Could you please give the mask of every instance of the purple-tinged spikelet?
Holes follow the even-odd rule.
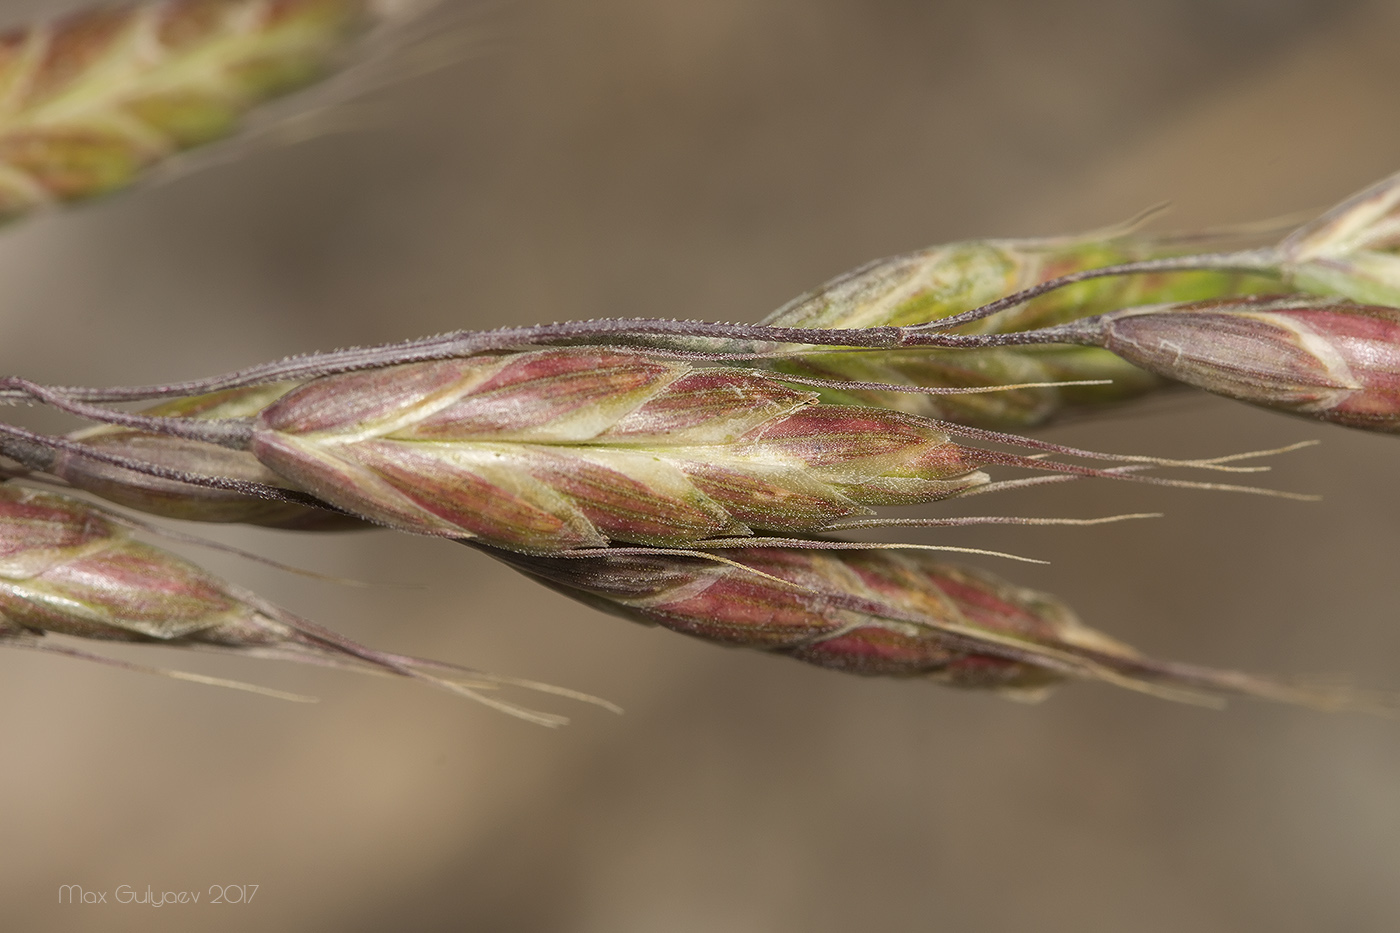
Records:
[[[955,687],[991,689],[1023,698],[1038,698],[1046,687],[1068,678],[1098,680],[1172,699],[1211,703],[1231,693],[1325,708],[1391,712],[1394,698],[1296,686],[1243,673],[1154,660],[1082,624],[1070,609],[1053,596],[1016,586],[982,571],[949,565],[912,550],[724,549],[722,562],[691,556],[629,552],[581,558],[552,558],[491,551],[491,555],[569,596],[609,613],[726,645],[769,651],[827,668],[865,675],[931,678]]]
[[[814,404],[816,394],[743,369],[707,368],[610,348],[567,348],[382,368],[313,380],[273,403],[257,417],[249,449],[263,464],[304,490],[359,516],[418,533],[471,538],[517,551],[550,553],[617,542],[683,547],[708,538],[750,534],[754,528],[786,532],[820,530],[839,518],[869,514],[870,506],[936,501],[987,482],[980,452],[954,444],[934,423],[889,410]]]
[[[1081,644],[1103,648],[1116,644],[1083,627],[1065,607],[1050,597],[1015,587],[988,574],[940,563],[917,554],[882,551],[830,552],[772,548],[747,548],[722,552],[739,566],[693,557],[641,553],[583,558],[547,558],[493,552],[498,558],[572,596],[610,612],[725,645],[755,648],[791,656],[809,663],[858,674],[889,676],[931,676],[956,686],[1019,689],[1038,688],[1065,676],[1056,667],[1026,662],[1013,646],[999,651],[995,638],[1024,641],[1028,647]],[[946,627],[968,629],[968,638],[951,634]],[[982,644],[976,640],[979,628],[989,637]]]
[[[1320,302],[1313,298],[1232,300],[1121,310],[1067,326],[1064,332],[1106,348],[1144,369],[1229,397],[1353,427],[1384,432],[1400,432],[1400,310],[1389,307]]]
[[[67,496],[0,483],[0,646],[22,647],[71,655],[124,667],[294,699],[307,698],[231,681],[146,667],[52,644],[42,636],[52,634],[99,641],[144,643],[214,650],[411,677],[548,726],[563,723],[563,718],[535,712],[480,694],[497,686],[514,685],[595,702],[592,697],[540,684],[498,677],[447,664],[372,650],[296,617],[166,551],[137,541],[117,517]]]
[[[396,365],[373,365],[312,379],[281,395],[252,417],[206,417],[217,410],[248,411],[257,392],[187,399],[172,408],[179,416],[122,413],[70,399],[64,391],[9,377],[2,385],[81,416],[120,426],[128,432],[95,433],[96,445],[0,426],[0,451],[27,466],[131,504],[198,519],[200,511],[260,514],[232,497],[186,495],[186,483],[335,509],[400,530],[480,542],[526,553],[553,554],[620,543],[680,548],[763,532],[785,535],[835,530],[841,521],[870,515],[873,507],[927,503],[968,493],[991,482],[978,467],[995,464],[1063,474],[1252,492],[1266,490],[1158,478],[1135,472],[1147,466],[1184,466],[1231,470],[1219,461],[1174,461],[1153,457],[1104,454],[946,424],[889,409],[821,404],[812,390],[772,374],[731,367],[698,367],[673,355],[613,347],[581,346],[465,356]],[[1057,455],[1114,461],[1134,468],[1106,470],[951,442],[950,431]],[[181,464],[218,469],[206,442],[253,455],[260,467],[236,456],[237,476],[189,472]],[[147,472],[174,487],[137,480],[122,490],[124,471]],[[144,431],[195,443],[162,445]],[[144,445],[165,460],[144,463],[138,458]]]

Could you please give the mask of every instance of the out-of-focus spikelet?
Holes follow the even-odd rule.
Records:
[[[226,136],[249,107],[317,79],[335,64],[350,39],[372,22],[375,16],[366,0],[170,0],[162,3],[91,8],[54,21],[0,33],[0,219],[13,218],[38,207],[100,195],[129,185],[151,166],[177,151]]]

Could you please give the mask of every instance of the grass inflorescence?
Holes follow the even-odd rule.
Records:
[[[1353,427],[1400,431],[1400,180],[1396,175],[1270,244],[1257,235],[1149,236],[1133,225],[1073,237],[964,241],[868,263],[789,302],[759,324],[609,318],[446,334],[395,344],[320,352],[181,383],[106,387],[40,385],[18,375],[0,379],[0,400],[40,402],[97,424],[60,436],[0,424],[0,453],[11,463],[0,491],[0,644],[100,658],[53,642],[53,636],[221,650],[410,676],[550,725],[559,722],[482,693],[500,685],[546,687],[362,647],[133,537],[134,523],[74,496],[80,491],[156,516],[310,531],[377,526],[463,541],[563,593],[609,612],[729,645],[761,649],[849,673],[920,678],[1029,696],[1065,679],[1095,680],[1195,703],[1237,694],[1328,708],[1391,710],[1389,699],[1150,659],[1081,623],[1059,599],[935,559],[925,545],[860,543],[836,535],[871,527],[1089,523],[1130,518],[890,518],[879,509],[1088,478],[1309,498],[1248,485],[1163,476],[1164,469],[1254,472],[1253,452],[1201,459],[1082,450],[1015,434],[1069,412],[1094,413],[1176,383]],[[124,188],[175,153],[228,135],[245,112],[354,60],[359,40],[391,7],[359,0],[177,0],[92,10],[0,35],[0,219]]]

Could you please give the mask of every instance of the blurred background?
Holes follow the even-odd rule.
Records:
[[[207,552],[191,557],[291,609],[367,643],[594,692],[625,706],[625,716],[560,704],[574,724],[551,732],[405,682],[149,650],[142,659],[318,694],[320,705],[301,706],[18,652],[0,652],[0,927],[10,930],[225,930],[815,931],[932,929],[1005,931],[1391,931],[1400,926],[1400,728],[1393,722],[1242,702],[1216,713],[1093,685],[1068,685],[1035,707],[919,683],[859,679],[643,628],[574,605],[458,546],[378,532],[325,536],[216,528],[211,536],[313,569],[403,587],[339,588]],[[1388,0],[1089,0],[908,3],[903,0],[519,0],[460,9],[433,45],[403,58],[402,72],[440,64],[429,75],[388,83],[299,125],[295,146],[273,139],[143,191],[17,225],[0,235],[0,370],[58,383],[138,383],[196,377],[296,352],[473,328],[600,315],[755,320],[797,293],[871,258],[955,238],[1066,233],[1107,224],[1170,198],[1166,228],[1226,224],[1321,207],[1400,167],[1400,11]],[[1159,656],[1267,672],[1350,673],[1362,684],[1400,688],[1398,443],[1190,395],[1042,433],[1077,446],[1186,457],[1321,439],[1321,446],[1279,458],[1269,484],[1326,495],[1322,504],[1087,482],[996,499],[1002,513],[1083,516],[1160,509],[1161,520],[1098,528],[962,530],[924,537],[1052,559],[1050,567],[985,563],[1010,579],[1059,594],[1090,624]],[[56,906],[59,884],[96,890],[260,885],[251,906]],[[6,2],[0,14],[16,23],[54,4]]]

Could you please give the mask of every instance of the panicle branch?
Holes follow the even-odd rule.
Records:
[[[1061,342],[1059,325],[1140,302],[1177,303],[1231,298],[1301,288],[1320,295],[1400,305],[1400,173],[1353,198],[1276,245],[1242,251],[1181,255],[1176,250],[1191,238],[1146,239],[1120,234],[1036,241],[985,241],[936,248],[867,264],[797,299],[758,325],[644,318],[579,321],[482,331],[461,331],[390,345],[351,348],[292,357],[205,379],[130,387],[53,387],[71,403],[167,399],[414,363],[451,359],[531,347],[587,344],[643,347],[675,358],[792,368],[807,376],[797,355],[820,355],[817,376],[828,370],[849,383],[972,385],[1115,378],[1133,383],[1119,390],[1134,395],[1147,383],[1117,362],[1079,347],[1038,346]],[[997,355],[962,354],[962,374],[940,375],[941,362],[915,377],[932,348],[988,351],[1009,347],[1030,348],[1048,368],[1029,369]],[[974,425],[1035,421],[1040,415],[980,415],[958,419]],[[967,309],[961,308],[1028,278],[1036,284]],[[833,363],[838,355],[818,348],[881,351],[868,354],[849,352],[851,371]],[[25,399],[22,388],[0,388],[0,399]],[[880,403],[897,408],[913,396],[900,393]],[[869,385],[845,391],[880,391]]]
[[[1199,488],[1260,490],[1147,476],[953,443],[950,429],[1050,453],[1147,464],[1237,470],[1225,463],[1100,454],[973,429],[961,429],[886,409],[821,404],[812,390],[746,368],[700,367],[636,350],[580,347],[484,355],[321,377],[282,394],[230,391],[213,401],[188,401],[173,409],[202,417],[112,414],[124,428],[108,431],[102,457],[120,450],[122,469],[159,443],[147,434],[132,434],[130,424],[176,435],[163,460],[217,468],[223,456],[197,440],[207,425],[212,442],[247,436],[246,449],[257,461],[234,464],[271,473],[261,479],[299,490],[359,518],[416,533],[471,539],[521,552],[547,554],[623,543],[675,548],[763,531],[785,534],[817,532],[881,506],[925,503],[961,495],[991,482],[979,467],[990,465]],[[78,445],[41,469],[99,493],[124,480]],[[131,505],[169,493],[169,489],[132,492],[121,497]],[[260,406],[251,421],[203,417],[252,411]],[[180,499],[179,511],[192,516],[206,504]],[[100,417],[103,409],[72,404],[74,412]],[[41,389],[34,395],[62,405],[61,396]]]

